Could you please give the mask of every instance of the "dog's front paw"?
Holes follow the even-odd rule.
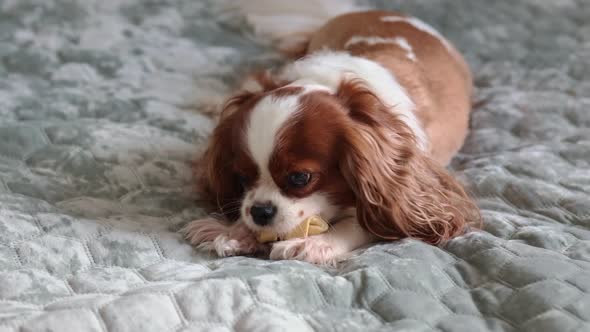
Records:
[[[264,244],[259,243],[254,236],[242,237],[237,238],[230,235],[219,235],[213,242],[209,244],[209,249],[214,251],[221,257],[244,255],[264,254],[268,254],[268,246]]]
[[[290,259],[300,260],[320,265],[335,266],[340,260],[344,258],[347,253],[346,249],[332,243],[331,239],[323,235],[317,235],[304,238],[275,242],[272,246],[270,254],[270,258],[275,260]]]
[[[185,235],[185,238],[193,245],[200,249],[216,252],[220,257],[243,255],[247,255],[267,252],[267,246],[259,243],[254,235],[243,223],[239,222],[233,225],[229,225],[218,219],[211,217],[191,221],[182,231]]]
[[[220,235],[228,233],[231,226],[220,220],[213,217],[206,217],[204,218],[195,220],[187,224],[180,232],[184,234],[185,238],[190,244],[198,247],[205,246],[214,241]]]

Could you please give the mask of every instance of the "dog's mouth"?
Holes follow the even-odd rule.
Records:
[[[325,220],[320,216],[315,215],[304,219],[304,220],[295,226],[290,231],[283,233],[279,233],[269,229],[258,232],[257,237],[258,241],[262,243],[273,242],[298,238],[304,238],[313,235],[317,235],[326,232],[329,228],[329,222]]]

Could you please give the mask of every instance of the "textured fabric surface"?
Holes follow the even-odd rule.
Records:
[[[480,106],[472,116],[472,133],[452,166],[475,196],[484,216],[484,230],[461,236],[441,249],[410,240],[372,246],[332,270],[294,261],[276,262],[246,257],[220,258],[193,250],[176,231],[203,212],[192,193],[189,163],[214,126],[199,106],[217,100],[243,72],[256,65],[270,65],[282,61],[270,48],[255,42],[241,20],[219,13],[217,1],[163,0],[0,0],[0,331],[378,331],[590,331],[590,35],[590,1],[580,0],[513,0],[490,1],[450,0],[378,1],[377,6],[407,11],[431,23],[456,43],[473,67]]]

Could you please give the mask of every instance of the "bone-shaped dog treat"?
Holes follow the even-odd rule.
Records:
[[[263,243],[273,242],[277,241],[286,240],[297,238],[304,238],[309,236],[323,233],[327,231],[330,225],[323,219],[319,216],[315,215],[307,218],[290,232],[283,236],[279,236],[277,233],[270,231],[263,231],[258,234],[257,238],[258,242]]]

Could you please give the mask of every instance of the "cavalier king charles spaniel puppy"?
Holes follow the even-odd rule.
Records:
[[[189,223],[184,230],[187,239],[193,245],[216,252],[219,256],[267,254],[273,259],[295,259],[320,264],[334,264],[356,248],[378,241],[411,237],[434,245],[464,233],[467,224],[479,218],[478,210],[461,185],[445,168],[466,137],[471,106],[472,79],[468,66],[457,50],[433,28],[418,19],[395,12],[373,10],[350,12],[335,17],[308,34],[298,34],[301,56],[275,72],[265,71],[246,80],[240,93],[227,101],[208,145],[196,168],[200,186],[218,213]],[[263,230],[285,235],[309,216],[319,216],[330,223],[328,231],[322,234],[264,244],[257,241],[256,235]],[[281,24],[281,19],[264,21],[259,15],[261,23],[273,28]]]

